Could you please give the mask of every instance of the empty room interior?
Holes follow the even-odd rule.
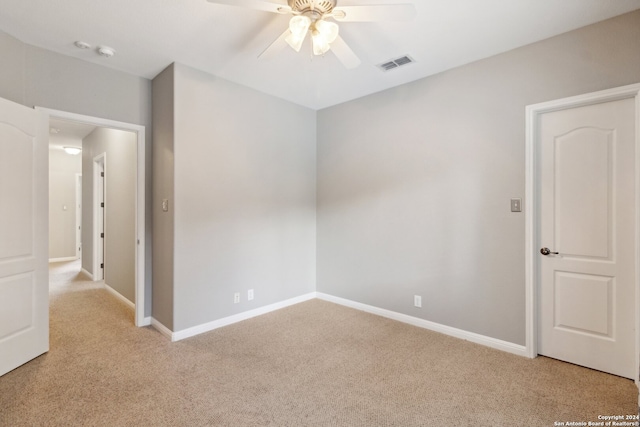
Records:
[[[390,0],[288,0],[82,1],[0,0],[0,339],[0,425],[224,426],[639,425],[640,327],[640,0],[482,1]]]

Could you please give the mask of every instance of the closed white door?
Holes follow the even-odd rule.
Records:
[[[47,351],[49,344],[48,313],[48,172],[48,146],[44,139],[47,131],[47,121],[42,113],[0,98],[0,376]]]
[[[546,113],[540,117],[540,163],[539,176],[540,260],[538,347],[539,354],[629,378],[636,377],[634,321],[635,317],[635,121],[635,99],[629,98]]]

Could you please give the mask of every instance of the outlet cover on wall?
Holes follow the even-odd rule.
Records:
[[[255,290],[251,289],[249,291],[248,289],[247,299],[250,301],[254,299],[254,291]]]
[[[422,307],[422,300],[421,296],[418,295],[414,295],[414,306],[420,308]]]
[[[238,292],[237,291],[234,295],[234,302],[235,304],[240,303],[240,293]]]

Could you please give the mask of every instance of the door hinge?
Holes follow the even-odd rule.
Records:
[[[104,172],[101,172],[101,177],[104,177]]]
[[[104,264],[103,262],[100,266],[101,269],[104,269]]]
[[[104,202],[101,202],[101,206],[100,207],[104,208]]]
[[[104,238],[104,233],[101,233],[100,236],[102,238]]]

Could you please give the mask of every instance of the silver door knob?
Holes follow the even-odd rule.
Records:
[[[552,252],[549,248],[543,247],[540,251],[541,254],[546,256],[552,254],[560,254],[557,252]]]

